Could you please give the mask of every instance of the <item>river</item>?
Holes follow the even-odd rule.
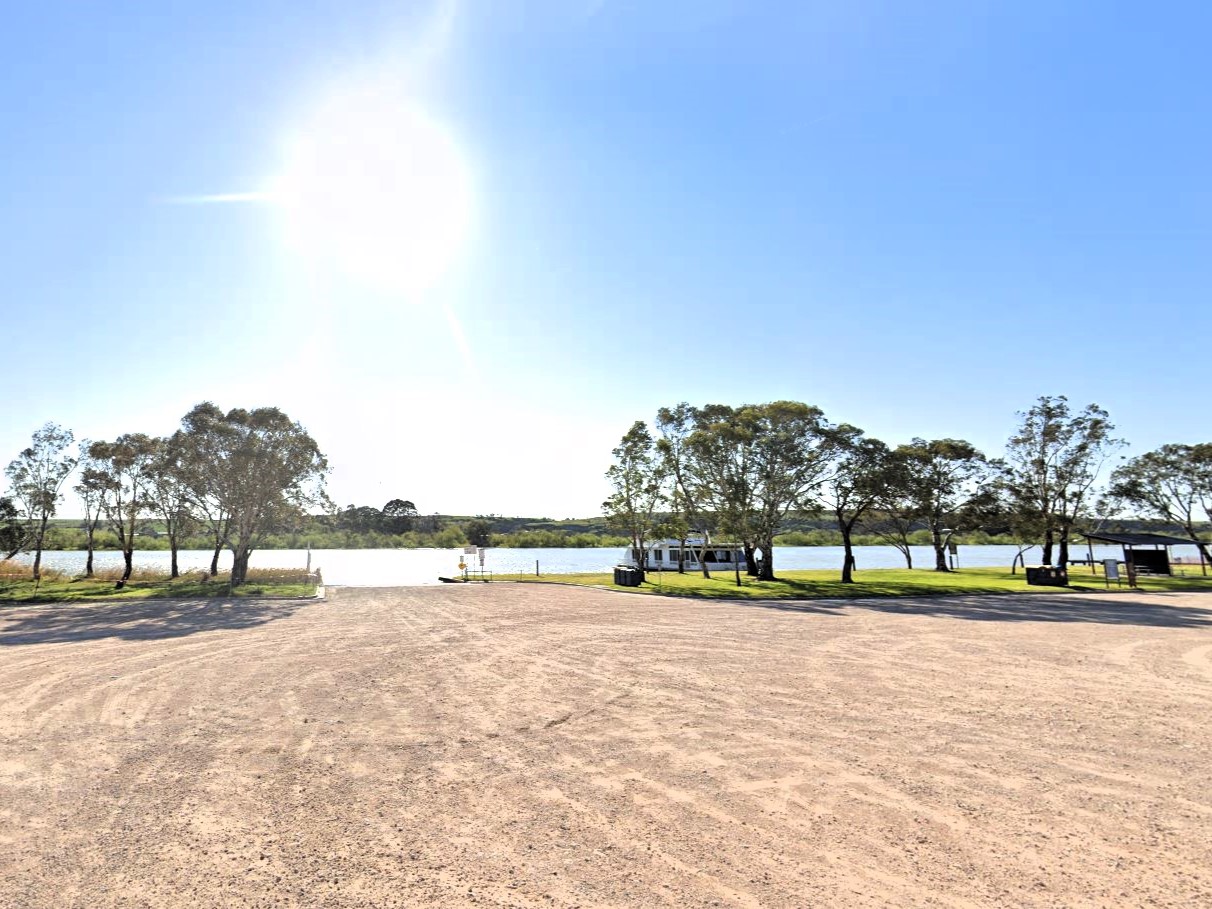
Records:
[[[321,570],[326,584],[341,586],[412,586],[437,584],[439,575],[456,576],[462,550],[453,549],[312,550],[311,565]],[[622,548],[572,549],[501,549],[487,549],[484,569],[499,574],[535,573],[536,562],[542,575],[608,571],[625,554]],[[842,547],[775,547],[775,569],[841,569]],[[1009,567],[1017,550],[1014,546],[994,545],[959,546],[958,567]],[[303,568],[307,563],[307,550],[263,550],[254,552],[250,564],[254,568]],[[904,557],[894,547],[866,546],[855,548],[858,569],[904,567]],[[44,552],[43,565],[72,574],[83,571],[84,552]],[[135,552],[136,567],[168,571],[170,555],[167,551]],[[211,555],[210,551],[180,551],[179,564],[182,571],[208,568]],[[106,550],[95,554],[95,566],[100,569],[122,567],[121,553]],[[933,565],[933,551],[928,547],[912,547],[915,567],[928,568]],[[1095,546],[1095,559],[1123,558],[1119,547]],[[1028,565],[1038,563],[1039,548],[1027,552]],[[230,553],[221,554],[221,569],[231,565]],[[1085,556],[1085,546],[1071,552],[1075,556]],[[27,563],[31,559],[27,553],[16,558]]]

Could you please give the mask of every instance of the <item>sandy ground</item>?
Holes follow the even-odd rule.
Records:
[[[766,605],[686,602],[562,587],[500,584],[487,587],[330,591],[327,602],[163,603],[0,609],[0,906],[7,907],[766,906],[1212,906],[1212,596],[1127,594]]]

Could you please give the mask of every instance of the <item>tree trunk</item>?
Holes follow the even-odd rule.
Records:
[[[902,551],[906,559],[907,567],[909,570],[913,570],[913,563],[911,549],[907,544]]]
[[[699,564],[704,578],[710,579],[711,575],[706,558],[708,544],[706,538],[699,552]]]
[[[87,531],[86,543],[87,549],[87,553],[85,571],[85,578],[92,578],[94,573],[94,529],[90,526]]]
[[[679,541],[680,543],[678,562],[678,574],[685,574],[684,563],[685,565],[685,553],[687,542],[684,538]]]
[[[1069,560],[1068,538],[1069,534],[1069,525],[1061,525],[1058,546],[1058,567],[1062,569],[1067,569]]]
[[[772,581],[776,580],[773,567],[773,545],[771,540],[764,540],[760,547],[763,555],[759,572],[758,579],[764,581]]]
[[[1209,544],[1196,538],[1196,543],[1197,547],[1201,553],[1203,560],[1202,567],[1206,575],[1208,565],[1212,564],[1212,549],[1210,549]]]
[[[231,582],[232,586],[237,586],[243,584],[246,579],[251,551],[245,547],[241,547],[233,552],[233,564],[231,574]]]
[[[213,552],[210,568],[210,573],[211,577],[215,577],[218,573],[218,563],[222,547],[222,543],[220,539],[216,538],[215,546]]]
[[[844,552],[844,561],[841,578],[841,583],[853,583],[853,571],[855,559],[854,559],[850,525],[839,520],[839,529],[842,535]]]
[[[40,571],[42,551],[48,518],[48,514],[43,512],[38,533],[35,542],[35,555],[33,565],[33,572],[32,577],[34,581],[40,581]]]
[[[1052,554],[1054,541],[1052,528],[1048,528],[1045,532],[1041,562],[1042,565],[1050,566],[1053,562]]]
[[[1020,549],[1016,554],[1012,562],[1011,571],[1012,575],[1017,574],[1017,567],[1021,564],[1025,571],[1025,559],[1024,555],[1027,550],[1025,549]]]
[[[932,543],[935,553],[935,557],[936,561],[935,570],[939,572],[949,572],[950,570],[947,564],[946,551],[941,535],[937,530],[932,530]]]
[[[170,579],[176,579],[179,577],[178,556],[178,543],[174,536],[170,539],[171,557]]]
[[[1207,568],[1212,562],[1212,547],[1207,543],[1201,540],[1192,522],[1189,520],[1182,524],[1188,536],[1201,554],[1201,569],[1205,575],[1207,572]]]
[[[748,542],[743,542],[742,546],[746,563],[746,573],[750,576],[754,577],[758,576],[758,570],[756,565],[755,552],[754,546]]]
[[[129,580],[133,572],[133,546],[129,547],[124,547],[123,553],[124,563],[124,571],[122,576],[116,585],[116,589],[122,589]]]

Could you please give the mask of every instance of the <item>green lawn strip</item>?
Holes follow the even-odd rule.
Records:
[[[1021,570],[1016,574],[998,568],[974,568],[945,573],[924,569],[873,569],[855,573],[855,584],[842,584],[837,570],[791,570],[778,572],[779,579],[772,582],[757,581],[742,574],[741,586],[736,586],[734,574],[720,573],[706,580],[701,574],[649,573],[647,581],[637,589],[614,585],[612,573],[585,573],[537,577],[525,575],[498,575],[495,579],[540,583],[558,583],[602,587],[624,591],[687,597],[761,599],[797,599],[859,597],[896,597],[1026,593],[1062,593],[1068,591],[1097,591],[1106,589],[1102,576],[1070,572],[1070,588],[1028,586]],[[1182,591],[1212,591],[1212,577],[1142,578],[1138,589],[1143,592]]]
[[[122,590],[115,589],[114,582],[82,579],[70,580],[47,580],[38,585],[36,593],[34,582],[29,580],[0,580],[0,604],[77,602],[121,599],[176,598],[279,597],[313,597],[317,591],[314,584],[274,584],[250,582],[229,592],[226,581],[202,581],[190,578],[176,580],[132,580]]]

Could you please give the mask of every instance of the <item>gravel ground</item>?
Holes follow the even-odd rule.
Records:
[[[1212,596],[1112,594],[827,603],[702,603],[553,586],[496,584],[479,587],[331,590],[322,602],[158,603],[0,608],[0,907],[70,907],[769,906],[1212,906]]]

